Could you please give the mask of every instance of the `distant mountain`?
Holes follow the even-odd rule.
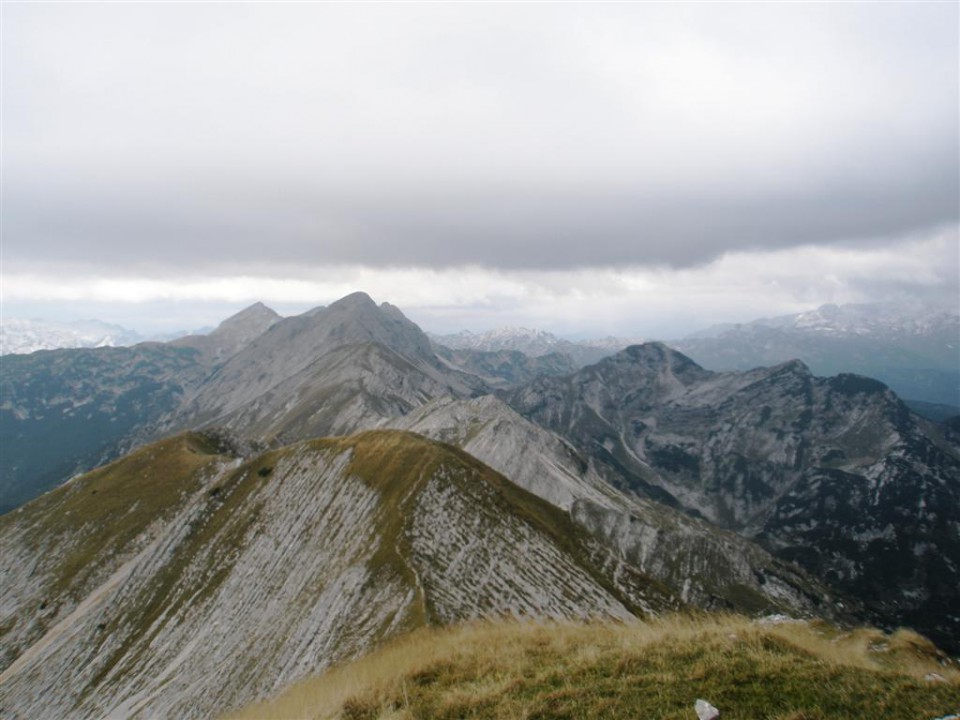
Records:
[[[134,331],[115,325],[96,320],[89,320],[65,323],[28,319],[5,318],[0,326],[0,355],[25,354],[41,350],[68,348],[88,348],[126,346],[133,345],[146,339]]]
[[[532,358],[558,353],[568,356],[577,367],[593,363],[628,346],[643,341],[639,339],[633,339],[609,337],[596,340],[568,341],[546,331],[519,327],[506,327],[482,333],[474,333],[467,331],[444,335],[428,334],[435,344],[455,350],[470,350],[491,352],[504,351],[518,351]]]
[[[742,372],[714,373],[661,344],[636,345],[584,368],[561,352],[529,357],[516,350],[449,349],[435,344],[398,309],[357,292],[330,305],[282,320],[265,306],[254,306],[226,321],[208,337],[121,349],[65,350],[5,358],[0,426],[5,447],[3,480],[19,477],[17,504],[79,471],[152,439],[184,430],[228,431],[250,448],[270,447],[282,457],[299,441],[392,427],[455,444],[560,511],[611,562],[624,563],[664,596],[706,607],[828,615],[840,598],[855,617],[919,628],[949,646],[960,647],[956,615],[948,607],[960,603],[960,518],[960,440],[953,421],[937,425],[918,419],[880,382],[848,373],[821,379],[798,361]],[[246,449],[241,458],[216,460],[225,465],[250,459]]]
[[[177,421],[181,428],[218,424],[261,437],[283,436],[284,441],[321,434],[340,433],[374,426],[443,394],[464,397],[489,390],[480,378],[454,369],[437,357],[426,335],[396,308],[386,303],[379,306],[365,293],[354,293],[326,307],[277,322],[216,369],[182,408]]]
[[[851,372],[879,378],[906,399],[960,407],[960,310],[880,304],[843,305],[825,305],[813,311],[733,325],[720,325],[668,343],[705,367],[715,370],[742,370],[799,359],[806,363],[816,375],[826,375]]]
[[[466,453],[407,432],[376,431],[345,438],[309,441],[241,460],[221,436],[187,434],[146,447],[111,465],[77,479],[0,520],[0,560],[1,706],[9,718],[207,717],[251,701],[332,664],[357,657],[390,637],[420,626],[506,616],[548,619],[627,618],[680,607],[679,601],[573,523],[565,512],[517,487]]]
[[[479,377],[492,388],[507,388],[522,384],[542,375],[563,375],[574,371],[578,366],[569,355],[557,352],[536,356],[529,356],[517,350],[502,350],[488,351],[472,349],[452,349],[435,343],[433,347],[438,357],[454,369]]]
[[[916,418],[881,382],[850,374],[820,379],[799,361],[745,372],[713,373],[659,342],[636,346],[563,378],[541,378],[504,396],[523,416],[563,436],[582,452],[617,470],[623,487],[647,494],[652,486],[672,496],[683,507],[764,544],[780,556],[795,560],[830,584],[865,601],[879,622],[915,626],[954,648],[960,648],[960,618],[948,608],[960,606],[960,445],[939,427]]]
[[[278,319],[275,313],[259,303],[224,321],[207,336],[189,336],[170,343],[140,343],[133,347],[103,347],[92,349],[64,349],[4,357],[0,386],[0,436],[4,450],[0,455],[0,513],[19,505],[75,475],[109,461],[137,445],[176,430],[175,414],[212,371]]]
[[[709,608],[828,616],[835,612],[830,592],[789,564],[774,559],[754,544],[731,533],[718,532],[716,527],[655,502],[618,491],[602,476],[611,470],[577,451],[557,435],[521,417],[501,400],[489,396],[468,400],[439,399],[389,423],[395,427],[458,446],[531,493],[568,512],[573,520],[616,553],[686,602]]]
[[[225,320],[211,332],[204,334],[191,335],[173,340],[170,344],[177,347],[190,347],[198,350],[206,363],[215,364],[225,361],[282,319],[280,315],[260,302],[258,302]]]

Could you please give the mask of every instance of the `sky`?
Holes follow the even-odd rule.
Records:
[[[712,324],[802,311],[826,303],[897,301],[960,306],[960,7],[957,3],[456,3],[20,2],[1,3],[2,316],[60,320],[95,317],[148,333],[208,326],[258,300],[285,314],[298,313],[359,289],[398,306],[426,329],[444,332],[524,325],[573,336],[677,337]]]

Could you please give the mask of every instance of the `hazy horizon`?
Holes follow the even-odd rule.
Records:
[[[430,313],[430,308],[421,313],[419,308],[412,311],[397,305],[406,316],[417,324],[426,332],[438,335],[454,334],[464,332],[479,334],[498,330],[519,329],[546,331],[562,339],[576,341],[598,340],[613,336],[630,339],[671,341],[682,339],[690,335],[718,325],[731,324],[744,324],[760,320],[773,319],[782,315],[761,315],[739,318],[707,325],[681,327],[659,334],[625,333],[605,333],[588,329],[581,331],[567,331],[543,325],[506,322],[498,325],[477,325],[470,327],[460,324],[457,316],[438,319]],[[53,320],[39,316],[5,316],[3,321],[18,320],[37,321],[67,326],[81,325],[85,322],[104,322],[138,334],[147,340],[164,340],[188,334],[205,334],[214,330],[219,323],[259,302],[286,318],[302,314],[337,301],[339,297],[318,305],[281,304],[277,306],[261,301],[239,305],[224,304],[215,306],[221,309],[221,314],[215,315],[215,308],[208,305],[204,307],[204,317],[210,318],[207,322],[185,326],[176,326],[175,318],[169,323],[162,326],[135,327],[122,322],[95,316],[79,314],[59,320]],[[930,302],[917,302],[910,307],[917,312],[927,311],[931,312],[944,311],[960,315],[960,309],[950,304],[941,304]],[[802,309],[797,312],[812,312],[832,303],[826,303],[816,306]],[[391,301],[370,296],[378,304]],[[844,305],[862,305],[859,303],[849,303]],[[876,303],[881,305],[894,303]]]

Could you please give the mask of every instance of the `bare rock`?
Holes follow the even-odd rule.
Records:
[[[718,720],[720,717],[720,711],[710,703],[702,699],[697,699],[695,705],[695,710],[699,720]]]

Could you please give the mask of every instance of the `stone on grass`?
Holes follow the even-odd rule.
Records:
[[[700,720],[717,720],[720,716],[720,711],[707,701],[701,699],[697,699],[695,705],[695,710],[699,719]]]

